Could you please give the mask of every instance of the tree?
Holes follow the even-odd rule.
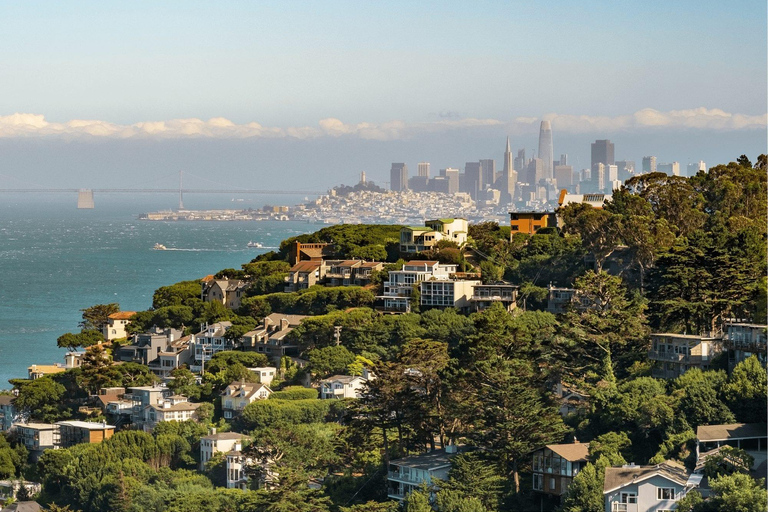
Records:
[[[335,374],[344,374],[348,366],[355,362],[355,355],[342,345],[337,346],[329,346],[318,349],[313,349],[308,352],[308,357],[310,364],[310,370],[317,376],[321,378]]]
[[[631,360],[639,359],[647,344],[649,331],[644,318],[645,302],[640,296],[629,296],[620,279],[603,272],[596,273],[589,270],[585,275],[575,281],[576,301],[567,312],[566,337],[576,343],[575,349],[587,368],[591,368],[603,379],[609,382],[615,382],[614,370],[615,357]]]
[[[765,479],[754,480],[748,474],[736,473],[732,475],[726,475],[710,480],[710,485],[713,495],[706,501],[704,510],[719,511],[750,512],[764,512],[768,506],[768,494],[765,487]]]
[[[753,423],[765,422],[766,414],[766,389],[768,385],[768,378],[766,374],[766,370],[755,355],[737,364],[724,388],[725,399],[730,408],[734,413],[738,422]]]
[[[102,328],[109,323],[109,316],[120,311],[119,304],[115,303],[111,303],[109,304],[103,304],[95,305],[85,309],[81,309],[82,315],[82,320],[79,325],[83,331],[96,330],[101,331]]]
[[[67,333],[57,338],[57,346],[63,348],[74,349],[80,347],[90,347],[102,343],[104,339],[101,331],[93,329],[89,330],[85,330],[79,333]]]
[[[562,510],[564,512],[603,512],[605,508],[603,493],[604,477],[605,468],[610,465],[608,461],[605,457],[601,457],[594,463],[590,462],[575,476],[564,496]]]
[[[56,382],[49,377],[44,377],[31,381],[21,381],[25,382],[19,386],[19,393],[14,403],[14,407],[35,419],[46,422],[52,422],[57,420],[60,412],[59,406],[66,391],[63,385]]]
[[[152,305],[153,309],[169,306],[185,305],[190,306],[196,304],[201,300],[202,288],[201,282],[196,280],[184,281],[168,286],[161,287],[154,292]]]
[[[498,465],[491,459],[483,454],[475,452],[471,452],[458,455],[451,460],[451,467],[448,480],[440,483],[441,490],[455,491],[464,496],[470,496],[476,499],[487,509],[493,511],[499,509],[500,501],[505,489],[505,480],[499,471]]]
[[[490,261],[487,260],[480,263],[481,274],[483,283],[486,284],[492,284],[501,281],[504,273],[504,269]]]
[[[704,474],[711,479],[725,474],[742,473],[748,474],[754,463],[754,458],[744,450],[726,445],[722,447],[715,453],[707,456],[704,465]]]

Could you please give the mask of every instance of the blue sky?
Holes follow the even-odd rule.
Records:
[[[397,122],[409,127],[383,139],[418,138],[446,121],[466,121],[455,129],[474,130],[472,119],[499,121],[493,136],[518,135],[523,146],[534,121],[546,116],[571,116],[570,121],[552,120],[557,144],[558,132],[585,133],[591,130],[573,126],[579,115],[602,119],[589,124],[597,139],[649,129],[644,124],[615,122],[615,118],[650,109],[661,112],[705,110],[752,117],[745,121],[711,124],[705,119],[695,124],[696,130],[747,130],[752,141],[766,110],[766,1],[636,1],[460,2],[260,1],[198,2],[186,0],[159,2],[0,2],[0,137],[17,137],[19,125],[26,136],[50,137],[49,132],[78,134],[73,126],[40,128],[25,118],[1,119],[16,113],[42,115],[48,124],[91,119],[110,124],[109,134],[124,133],[123,127],[150,121],[225,118],[236,125],[255,123],[289,137],[326,137],[329,130],[316,128],[322,119],[339,120],[345,125],[331,136],[349,136],[355,144],[363,132],[353,126]],[[693,137],[690,125],[664,121],[665,130],[681,129],[681,137]],[[480,147],[466,146],[466,161],[476,159]],[[654,148],[632,148],[638,155]],[[724,156],[740,149],[723,147]],[[13,122],[15,131],[2,130]]]

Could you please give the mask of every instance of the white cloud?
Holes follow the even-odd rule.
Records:
[[[0,117],[0,138],[24,137],[113,138],[119,139],[146,138],[169,139],[194,138],[236,139],[241,138],[284,138],[307,139],[326,137],[350,137],[369,140],[400,140],[427,134],[498,127],[509,133],[522,133],[537,129],[541,119],[550,120],[555,131],[574,133],[605,133],[661,129],[691,129],[725,131],[765,129],[768,122],[768,115],[751,115],[727,113],[719,109],[702,108],[684,110],[662,111],[646,108],[631,114],[615,116],[562,115],[551,113],[540,117],[518,117],[511,121],[492,119],[460,118],[447,117],[436,121],[410,123],[398,120],[379,123],[347,123],[335,118],[321,119],[316,126],[266,127],[256,122],[237,124],[221,116],[206,121],[196,118],[141,122],[125,125],[97,120],[73,120],[62,123],[49,122],[40,114],[17,113]]]

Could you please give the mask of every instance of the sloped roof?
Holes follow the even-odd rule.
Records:
[[[635,466],[627,465],[619,467],[610,467],[605,469],[604,494],[612,492],[626,485],[655,476],[659,476],[685,487],[690,473],[681,465],[673,461],[669,460],[661,464],[644,466]]]
[[[12,395],[0,395],[0,406],[7,406],[12,404],[16,397]]]
[[[321,265],[321,261],[302,261],[292,266],[289,272],[311,272],[317,270]]]
[[[549,449],[566,460],[573,462],[578,461],[586,461],[588,456],[589,443],[585,443],[577,442],[578,443],[562,444],[546,445],[546,448]]]
[[[10,505],[6,508],[3,508],[0,512],[39,512],[43,510],[41,506],[37,502],[33,501],[24,501],[22,502],[16,502]]]
[[[764,438],[768,436],[768,426],[764,423],[753,423],[751,424],[739,423],[734,424],[712,425],[702,425],[697,428],[697,439],[702,442],[723,441],[733,439]]]
[[[229,440],[233,440],[250,439],[250,437],[244,434],[235,432],[224,432],[220,433],[212,434],[202,437],[201,439],[205,439],[218,441]]]
[[[119,312],[113,313],[108,316],[108,318],[115,320],[128,320],[132,318],[137,313],[134,311],[123,311]]]

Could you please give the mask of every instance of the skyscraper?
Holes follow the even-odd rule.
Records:
[[[418,176],[421,177],[426,177],[428,178],[430,174],[430,163],[428,162],[421,162],[419,163],[418,164]]]
[[[390,174],[390,189],[393,191],[399,191],[408,190],[408,169],[406,163],[392,163]]]
[[[550,121],[541,121],[540,130],[538,152],[538,156],[542,161],[542,174],[544,179],[548,179],[553,178],[553,168],[554,164],[553,149],[553,142],[551,125]]]
[[[462,192],[468,192],[474,200],[478,199],[480,191],[484,190],[484,184],[483,169],[480,162],[466,162],[465,167],[465,171],[466,189]]]
[[[642,160],[642,172],[644,173],[657,172],[657,158],[654,156],[644,156]]]
[[[448,193],[454,194],[459,192],[459,169],[452,168],[440,169],[440,176],[445,177],[448,181]]]
[[[509,203],[513,201],[515,196],[515,189],[517,181],[517,173],[514,169],[509,137],[507,137],[506,148],[504,153],[504,157],[502,173],[495,186],[500,192],[500,203],[503,204]]]
[[[614,155],[614,144],[607,140],[596,140],[591,146],[592,185],[598,191],[603,191],[610,180],[605,175],[605,167],[599,169],[597,164],[602,164],[606,166],[615,164]]]
[[[631,178],[635,173],[635,161],[628,161],[615,161],[618,169],[618,180],[624,182]]]
[[[707,168],[704,161],[700,161],[695,163],[689,163],[687,166],[687,175],[692,177],[696,175],[700,171],[706,172]]]
[[[514,164],[513,168],[519,171],[524,171],[527,165],[525,149],[518,149],[517,156],[514,160]]]
[[[482,159],[479,161],[482,171],[483,183],[481,187],[481,190],[486,188],[487,185],[493,187],[496,177],[496,169],[495,160],[491,159]]]

